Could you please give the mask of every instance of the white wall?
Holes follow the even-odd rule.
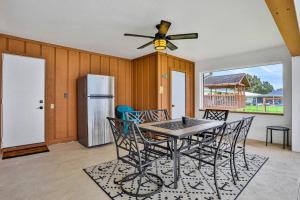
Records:
[[[300,77],[299,79],[300,71],[300,56],[296,57],[293,57],[292,60],[292,82],[293,86],[292,88],[293,96],[292,100],[293,112],[292,116],[293,140],[292,150],[295,151],[300,152],[300,115],[299,117],[300,109]]]
[[[265,127],[269,125],[282,125],[286,126],[291,127],[292,121],[292,92],[291,57],[286,47],[285,46],[277,47],[250,52],[214,59],[200,61],[196,63],[195,82],[196,88],[195,86],[196,92],[195,98],[196,113],[195,111],[197,117],[202,117],[203,112],[199,111],[202,99],[201,97],[202,95],[200,84],[202,84],[202,76],[199,76],[200,73],[213,71],[217,71],[226,69],[230,69],[248,67],[268,64],[281,63],[284,65],[283,70],[283,84],[285,103],[284,116],[273,115],[251,114],[234,113],[230,113],[228,120],[240,119],[245,116],[251,115],[255,115],[254,121],[248,137],[252,139],[258,140],[265,141]],[[273,136],[273,143],[282,143],[283,139],[281,134],[276,134],[276,132]],[[290,136],[291,139],[291,133]]]

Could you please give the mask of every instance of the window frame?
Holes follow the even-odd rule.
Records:
[[[250,114],[267,115],[271,115],[282,116],[285,114],[286,108],[285,93],[285,86],[284,81],[285,83],[284,76],[284,65],[285,65],[283,61],[275,61],[273,62],[268,62],[260,64],[248,65],[234,67],[226,67],[226,66],[211,70],[207,70],[201,71],[199,73],[199,107],[200,107],[199,111],[205,111],[204,104],[203,105],[204,87],[204,75],[207,73],[211,73],[223,71],[237,70],[240,69],[252,68],[266,66],[271,65],[275,65],[280,64],[282,68],[282,81],[283,97],[282,95],[283,101],[283,111],[282,113],[262,112],[255,112],[243,111],[229,110],[230,113]]]

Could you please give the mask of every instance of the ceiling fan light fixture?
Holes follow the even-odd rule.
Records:
[[[154,41],[154,44],[155,50],[165,50],[167,45],[167,43],[165,39],[158,39]]]

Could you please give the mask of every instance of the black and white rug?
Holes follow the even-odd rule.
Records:
[[[198,170],[195,162],[191,159],[186,157],[181,157],[181,177],[179,183],[178,189],[173,189],[173,169],[171,160],[163,159],[158,161],[157,168],[153,167],[148,169],[148,171],[159,175],[164,180],[165,184],[161,192],[147,199],[164,200],[201,200],[199,199],[209,200],[218,199],[215,192],[214,182],[212,173],[213,167],[211,166],[203,166],[200,171]],[[239,174],[239,180],[236,185],[233,184],[230,172],[229,163],[218,168],[217,178],[222,200],[235,200],[268,159],[267,157],[252,154],[248,154],[247,157],[249,168],[249,170],[243,167],[244,163],[241,154],[237,158],[237,166]],[[113,200],[125,200],[136,199],[135,197],[131,197],[123,193],[122,192],[117,182],[127,175],[135,172],[135,169],[129,165],[116,160],[89,167],[84,170],[105,193]],[[129,188],[134,186],[134,182],[130,183],[127,183]]]

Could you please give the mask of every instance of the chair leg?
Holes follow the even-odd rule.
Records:
[[[266,129],[266,147],[268,143],[268,129]]]
[[[138,181],[138,187],[135,195],[136,199],[137,199],[140,189],[140,187],[142,183],[142,179],[144,175],[142,175]]]
[[[245,149],[245,145],[244,143],[243,150],[243,156],[246,169],[249,170],[248,163],[247,162]]]
[[[236,178],[237,178],[238,181],[239,179],[239,178],[236,166],[236,156],[235,151],[234,149],[233,160],[233,164]]]
[[[177,175],[178,173],[178,177],[179,179],[181,175],[180,171],[181,173],[180,169],[181,171],[180,167],[181,169],[180,164],[180,152],[178,152],[178,160],[177,158],[178,162],[178,170]]]
[[[198,154],[199,153],[198,167],[199,171],[201,168],[201,148],[202,148],[200,143],[199,147],[200,145],[199,150]]]
[[[232,161],[233,163],[233,158],[231,158],[235,156],[234,155],[230,155],[230,168],[231,174],[233,181],[234,185],[236,185],[235,176],[234,175],[233,168],[233,164]]]
[[[214,181],[217,195],[220,200],[221,198],[218,186],[217,181],[216,166],[216,162],[214,165],[214,172],[213,170],[214,176]]]

